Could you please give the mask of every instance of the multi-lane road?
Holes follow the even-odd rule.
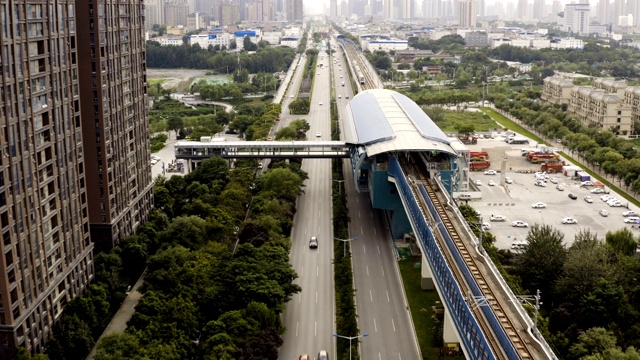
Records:
[[[302,169],[308,173],[309,177],[305,182],[304,193],[298,199],[292,234],[291,262],[299,277],[296,282],[302,287],[302,293],[295,295],[287,305],[282,319],[287,330],[284,336],[284,343],[280,350],[280,359],[297,359],[302,354],[308,354],[313,358],[322,350],[327,350],[331,357],[335,359],[335,342],[332,335],[335,331],[335,302],[332,259],[333,255],[331,209],[330,159],[308,159],[303,161]],[[330,82],[329,69],[318,69],[313,88],[310,115],[293,117],[306,119],[311,127],[308,133],[308,139],[330,140],[330,121],[329,90]],[[287,95],[289,99],[297,90],[304,63],[301,64],[293,78],[293,83]],[[309,249],[310,236],[317,236],[319,244],[318,249]],[[316,138],[318,131],[321,136]]]
[[[282,318],[287,329],[284,337],[284,343],[280,350],[280,360],[297,360],[300,354],[309,354],[313,360],[320,350],[327,350],[335,359],[335,307],[332,257],[331,197],[330,159],[308,159],[303,161],[303,169],[308,172],[309,178],[305,183],[305,193],[299,197],[292,236],[291,262],[300,277],[296,280],[303,290],[288,303]],[[372,209],[368,194],[358,194],[353,187],[352,175],[345,160],[346,191],[350,213],[350,236],[359,238],[352,242],[353,264],[359,327],[360,331],[369,335],[360,342],[361,359],[419,359],[420,354],[396,262],[392,243],[383,212]],[[306,116],[283,116],[283,127],[293,118],[304,118],[311,124],[308,139],[330,140],[330,91],[333,84],[341,122],[346,118],[347,105],[353,95],[343,51],[336,51],[337,64],[333,64],[333,59],[322,53],[324,68],[316,70],[310,114]],[[292,83],[283,105],[285,109],[299,85],[304,65],[303,61],[292,78]],[[319,242],[319,249],[309,249],[309,238],[317,235]],[[332,48],[340,50],[336,42],[332,40]],[[347,336],[354,336],[359,334],[340,334]],[[322,135],[318,138],[314,137],[317,132]]]

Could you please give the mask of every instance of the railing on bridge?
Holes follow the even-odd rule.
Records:
[[[470,271],[452,239],[449,234],[442,220],[428,194],[423,184],[418,184],[421,195],[426,202],[430,212],[435,220],[440,231],[445,240],[446,244],[454,258],[457,266],[462,272],[468,286],[475,297],[480,297],[484,296],[473,275]],[[494,313],[489,306],[480,306],[481,310],[504,351],[509,359],[518,359],[519,357],[514,347]]]
[[[401,197],[411,221],[417,233],[417,237],[421,243],[425,255],[434,274],[434,280],[442,292],[443,300],[446,304],[453,322],[457,329],[465,348],[471,352],[472,359],[496,359],[477,321],[471,312],[470,308],[453,275],[428,226],[425,216],[422,212],[396,157],[389,157],[389,175],[395,178]]]
[[[345,158],[349,157],[350,146],[344,142],[336,141],[217,141],[207,142],[185,141],[176,143],[174,148],[176,159],[190,159],[195,160],[206,159],[212,157],[235,158]]]

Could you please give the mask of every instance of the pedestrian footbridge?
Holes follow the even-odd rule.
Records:
[[[232,158],[268,158],[272,159],[283,158],[345,158],[349,157],[349,151],[353,147],[344,142],[338,141],[228,141],[224,138],[215,138],[204,141],[183,141],[175,144],[175,158],[191,161],[199,161],[213,157]]]

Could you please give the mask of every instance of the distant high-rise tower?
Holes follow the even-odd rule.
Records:
[[[394,0],[383,0],[383,15],[384,19],[391,19],[393,18]]]
[[[568,32],[583,35],[589,34],[590,29],[589,24],[589,15],[590,11],[589,4],[577,4],[574,3],[565,5],[564,18],[564,30]]]
[[[164,0],[145,0],[145,24],[147,29],[151,29],[155,25],[165,24],[164,9]]]
[[[529,19],[528,18],[528,1],[526,0],[518,0],[517,9],[517,16],[519,20]]]
[[[303,19],[303,1],[301,0],[287,0],[286,10],[287,14],[287,20],[292,22],[293,21],[302,21]]]
[[[460,0],[460,6],[459,27],[464,28],[476,28],[476,19],[477,15],[476,6],[476,0]]]
[[[336,18],[338,14],[337,10],[338,12],[337,0],[330,0],[330,18]]]
[[[597,18],[599,23],[602,24],[610,24],[611,22],[610,15],[609,17],[610,11],[610,1],[608,0],[601,0],[598,2],[597,9]]]
[[[543,19],[548,14],[545,14],[545,0],[534,0],[533,5],[533,17],[534,19],[539,21]]]
[[[476,8],[478,16],[483,17],[486,15],[486,7],[485,0],[477,0]]]
[[[189,13],[189,6],[186,0],[173,0],[165,3],[164,12],[165,20],[164,24],[171,26],[176,26],[180,25],[185,26],[187,25],[187,17]]]

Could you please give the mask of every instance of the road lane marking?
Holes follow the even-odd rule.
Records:
[[[367,276],[369,276],[369,272],[368,265],[366,267]]]
[[[396,331],[394,320],[392,318],[392,324],[394,332]]]
[[[318,277],[319,275],[319,266],[317,266],[316,276]]]
[[[370,291],[370,298],[371,302],[373,302],[372,291],[371,289]]]
[[[296,337],[298,336],[299,328],[299,322],[296,322]]]
[[[381,268],[382,272],[382,276],[385,276],[384,268],[382,266]]]
[[[375,318],[373,319],[374,321],[374,329],[376,333],[377,331],[377,326]]]
[[[379,353],[379,360],[382,360],[381,353]]]
[[[377,232],[375,227],[373,228],[374,230],[374,235],[377,235]]]
[[[361,234],[364,235],[363,229],[361,226]]]
[[[377,249],[379,254],[381,254],[380,248],[378,244]]]
[[[316,290],[315,299],[316,303],[318,303],[318,293]]]
[[[317,336],[317,321],[315,321],[314,324],[314,336]]]
[[[399,354],[398,352],[399,360],[403,359],[401,357],[401,356],[400,352]]]
[[[364,244],[363,246],[363,250],[365,255],[366,255],[366,248]]]
[[[358,217],[361,218],[361,213],[360,210],[358,213]]]
[[[301,269],[301,273],[300,277],[303,277],[304,275],[304,266],[302,266]]]
[[[389,303],[390,301],[390,299],[388,290],[387,289],[386,293],[388,301]]]

